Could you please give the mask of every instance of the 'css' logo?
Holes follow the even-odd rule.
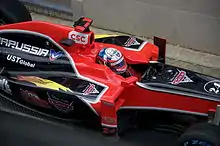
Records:
[[[85,44],[88,44],[88,40],[89,36],[86,34],[80,33],[75,31],[71,31],[69,34],[69,39],[71,39],[75,41],[75,43],[87,45]]]

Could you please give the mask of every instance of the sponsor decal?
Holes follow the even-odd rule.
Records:
[[[60,84],[53,81],[49,80],[34,76],[20,76],[16,78],[19,80],[24,81],[26,81],[34,84],[38,87],[40,87],[54,90],[61,91],[70,92],[70,93],[73,91],[68,88]]]
[[[214,81],[210,81],[204,85],[204,90],[209,93],[220,94],[220,80],[212,80]]]
[[[83,90],[83,94],[86,95],[99,93],[100,92],[96,89],[95,85],[90,83],[86,88],[86,89]]]
[[[176,75],[171,83],[171,84],[176,85],[180,84],[181,83],[187,83],[194,82],[187,76],[185,71],[179,71],[178,69],[178,74]]]
[[[27,44],[19,42],[12,40],[11,40],[4,38],[0,37],[0,45],[18,50],[31,54],[38,56],[47,56],[49,54],[49,50],[41,48]]]
[[[11,90],[7,80],[5,79],[0,79],[0,89],[9,94],[11,94]]]
[[[137,41],[135,37],[131,37],[125,42],[125,46],[128,47],[136,45],[140,45],[141,44]]]
[[[50,61],[53,61],[63,56],[63,52],[59,51],[59,52],[54,51],[56,50],[51,49],[50,52],[49,57]]]
[[[38,106],[46,108],[50,108],[50,107],[47,101],[45,101],[39,98],[40,97],[36,94],[27,90],[20,89],[22,96],[25,101],[35,105]]]
[[[22,65],[33,68],[35,67],[35,63],[32,63],[23,59],[20,57],[8,54],[7,56],[7,60],[12,62],[17,63],[21,65]]]
[[[73,106],[74,102],[73,101],[69,103],[68,101],[61,101],[61,100],[56,98],[56,97],[52,95],[52,96],[48,98],[48,102],[52,105],[58,110],[62,112],[66,112],[64,113],[70,112],[74,110],[74,104]]]
[[[88,42],[89,38],[89,35],[87,34],[80,33],[75,31],[71,31],[68,35],[68,38],[74,40],[75,42],[76,43],[85,45],[88,44],[89,40]]]

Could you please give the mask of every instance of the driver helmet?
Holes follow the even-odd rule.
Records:
[[[108,66],[111,70],[118,74],[122,74],[126,72],[127,68],[127,64],[124,58],[124,57],[120,51],[114,48],[105,48],[101,50],[98,55],[97,58],[98,63]]]

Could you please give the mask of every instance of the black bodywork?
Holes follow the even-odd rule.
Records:
[[[23,31],[1,31],[0,34],[0,85],[1,96],[19,104],[20,105],[28,107],[41,113],[55,118],[68,120],[74,118],[78,119],[90,117],[90,115],[97,116],[95,111],[91,110],[91,108],[84,100],[91,102],[96,100],[105,87],[89,81],[82,78],[72,66],[72,62],[66,53],[62,50],[58,44],[48,37],[37,33],[36,34]],[[95,86],[97,93],[92,93],[84,94],[86,89],[91,85]],[[49,85],[43,89],[42,85]]]
[[[220,80],[216,78],[202,74],[185,69],[164,64],[160,63],[156,63],[158,64],[151,64],[147,70],[145,72],[138,84],[147,89],[152,90],[170,93],[183,95],[207,99],[207,100],[220,101]]]

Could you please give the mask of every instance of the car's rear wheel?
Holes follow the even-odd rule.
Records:
[[[179,146],[220,146],[220,127],[217,126],[212,124],[206,123],[200,123],[202,124],[197,124],[191,127],[187,130],[186,131],[179,139]]]
[[[32,19],[30,14],[26,7],[20,1],[16,0],[3,0],[5,1],[0,1],[0,25],[15,23],[20,22],[31,21]]]

